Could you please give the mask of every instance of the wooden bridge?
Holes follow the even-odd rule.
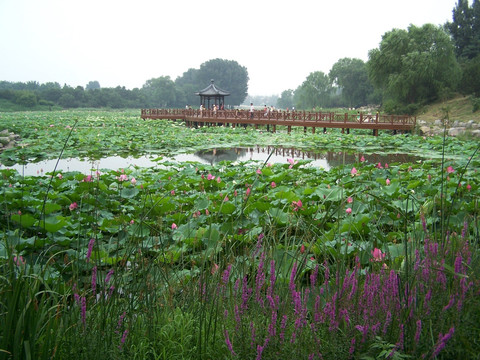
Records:
[[[161,119],[184,120],[187,126],[229,126],[230,123],[232,127],[252,125],[256,128],[266,125],[268,132],[272,126],[272,131],[276,132],[278,126],[285,126],[290,134],[292,127],[303,127],[305,132],[311,127],[313,133],[320,127],[325,133],[327,128],[338,128],[349,133],[349,129],[369,129],[373,131],[373,135],[378,136],[378,130],[404,131],[412,131],[416,124],[416,117],[405,115],[367,115],[362,113],[356,114],[324,112],[284,111],[272,111],[256,110],[252,113],[248,110],[223,110],[175,109],[141,109],[141,119]]]

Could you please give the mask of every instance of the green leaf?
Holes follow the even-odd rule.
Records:
[[[21,214],[23,215],[16,214],[12,214],[11,217],[12,221],[19,223],[21,226],[26,228],[31,227],[36,223],[37,219],[36,219],[32,216],[29,214]]]
[[[231,214],[235,211],[236,207],[233,203],[229,202],[223,202],[220,208],[220,212],[224,214]]]
[[[51,217],[46,217],[44,222],[42,221],[40,222],[47,232],[54,233],[58,231],[64,227],[67,223],[64,217],[60,216],[49,216]]]
[[[139,189],[135,187],[126,187],[128,188],[123,188],[120,193],[120,195],[124,198],[131,198],[135,197],[139,192]]]

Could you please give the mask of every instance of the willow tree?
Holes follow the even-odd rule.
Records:
[[[307,108],[326,107],[330,106],[330,98],[332,91],[331,83],[329,77],[321,71],[317,71],[309,74],[304,82],[295,90],[294,97],[294,102],[298,108],[309,109]]]
[[[454,90],[459,77],[460,71],[455,55],[454,46],[449,35],[442,27],[430,24],[426,24],[421,27],[410,25],[407,30],[394,29],[384,34],[379,49],[369,50],[369,59],[367,66],[370,80],[374,86],[381,89],[385,100],[389,100],[396,109],[407,109],[408,105],[429,103],[442,97]],[[410,109],[415,109],[415,106],[410,106]]]

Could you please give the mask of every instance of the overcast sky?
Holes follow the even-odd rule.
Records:
[[[249,70],[249,95],[266,95],[279,94],[284,90],[297,88],[311,72],[321,71],[327,74],[335,62],[344,57],[368,60],[368,51],[379,46],[383,34],[395,28],[406,29],[411,24],[418,26],[428,23],[440,25],[452,20],[452,12],[457,0],[241,0],[127,0],[0,0],[0,80],[25,82],[33,80],[41,83],[50,82],[84,87],[90,81],[98,80],[102,87],[124,86],[129,89],[140,87],[149,79],[169,75],[173,81],[190,68],[198,69],[202,63],[217,58],[236,61]]]

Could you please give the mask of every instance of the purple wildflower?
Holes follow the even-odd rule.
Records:
[[[420,338],[422,326],[422,324],[421,320],[418,320],[416,323],[416,331],[415,336],[414,338],[416,343],[418,343]]]
[[[355,350],[355,345],[356,341],[355,336],[353,339],[352,337],[351,344],[349,351],[349,355],[352,356]]]
[[[255,290],[256,294],[256,301],[260,304],[263,309],[264,306],[264,302],[262,297],[261,296],[261,291],[265,283],[264,262],[265,257],[265,253],[262,253],[260,257],[260,261],[258,267],[256,278],[256,286]]]
[[[89,262],[95,241],[95,239],[93,238],[91,239],[90,240],[88,246],[86,257],[86,262]]]
[[[109,282],[111,278],[114,273],[114,269],[111,269],[107,274],[105,279],[105,283],[108,283]]]
[[[81,319],[84,326],[86,325],[86,299],[83,295],[80,300],[81,306]]]
[[[117,325],[117,329],[120,329],[122,327],[124,318],[125,318],[126,314],[126,312],[123,312],[118,321]]]
[[[228,330],[225,330],[224,334],[225,338],[225,340],[227,347],[233,356],[236,356],[236,353],[234,352],[232,344],[229,338],[229,335]]]
[[[433,358],[437,357],[439,353],[443,350],[445,346],[447,341],[452,337],[455,330],[455,329],[456,328],[452,327],[447,334],[443,335],[440,332],[439,336],[439,340],[436,345],[434,351],[432,355],[432,359]]]
[[[121,344],[119,345],[119,349],[121,349],[126,340],[128,333],[128,329],[126,329],[123,333],[121,340]]]
[[[296,261],[293,265],[293,266],[290,277],[290,282],[289,287],[292,292],[294,291],[295,287],[295,278],[297,270],[297,265]]]
[[[443,307],[442,311],[446,311],[447,310],[453,305],[455,300],[455,296],[453,295],[451,295],[449,302],[446,306]]]
[[[457,274],[461,273],[463,269],[462,262],[462,258],[461,254],[458,254],[456,257],[454,265],[454,269],[456,274]]]
[[[228,283],[231,269],[232,265],[230,263],[227,268],[224,272],[222,276],[222,284],[225,285]]]

